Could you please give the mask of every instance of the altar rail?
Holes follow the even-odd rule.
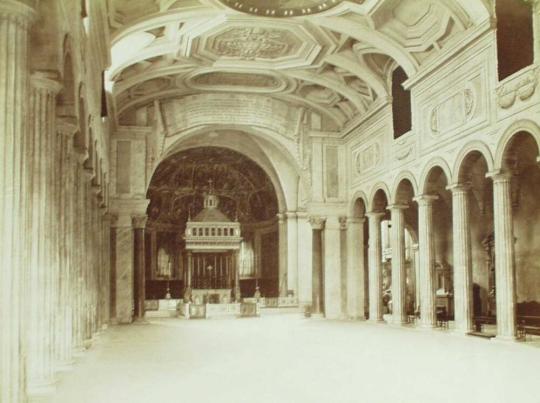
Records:
[[[260,307],[258,303],[242,302],[244,303],[214,304],[202,304],[186,303],[180,304],[178,308],[180,315],[185,317],[187,319],[205,319],[223,317],[256,317],[260,315]]]
[[[290,307],[298,307],[298,299],[295,297],[283,297],[273,298],[263,297],[261,298],[243,298],[243,302],[254,303],[258,303],[261,308],[269,308]]]

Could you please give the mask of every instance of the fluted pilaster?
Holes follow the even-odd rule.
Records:
[[[286,212],[287,224],[287,289],[293,292],[296,297],[298,296],[298,227],[297,212]]]
[[[278,231],[279,253],[278,263],[279,265],[279,296],[284,297],[287,295],[288,280],[287,279],[287,265],[288,261],[287,248],[288,248],[287,241],[287,227],[286,218],[285,214],[280,213],[277,214],[278,220]]]
[[[331,319],[337,319],[342,317],[341,300],[342,293],[341,292],[341,226],[338,217],[330,216],[326,219],[324,234],[324,307],[325,317]]]
[[[392,226],[391,231],[392,265],[392,321],[394,324],[401,325],[407,322],[406,301],[406,277],[405,254],[405,225],[404,212],[408,205],[392,205],[387,208],[391,211]]]
[[[493,188],[494,196],[493,200],[494,210],[495,263],[496,300],[497,308],[497,337],[501,339],[506,339],[513,340],[516,336],[516,302],[514,248],[513,219],[511,193],[511,174],[499,173],[490,176],[493,181]]]
[[[429,328],[435,326],[436,322],[435,285],[435,275],[434,271],[435,259],[434,232],[433,227],[433,204],[439,197],[432,195],[423,195],[414,199],[418,202],[419,216],[419,274],[421,325]]]
[[[365,214],[368,218],[369,228],[369,248],[368,252],[369,278],[369,320],[373,322],[379,322],[383,320],[382,301],[382,249],[381,226],[381,221],[385,214],[378,212],[372,212]]]
[[[454,262],[453,276],[454,280],[455,330],[460,333],[467,334],[473,330],[472,316],[473,312],[472,285],[473,285],[472,272],[471,237],[470,232],[469,209],[469,190],[468,186],[462,185],[456,185],[448,187],[452,193],[453,231],[453,258]]]
[[[312,297],[313,313],[318,314],[322,313],[323,311],[324,294],[322,277],[323,259],[322,251],[323,251],[322,233],[324,229],[326,218],[319,216],[309,216],[309,222],[312,228],[313,234],[312,242],[313,252],[312,281]]]
[[[135,289],[136,290],[135,297],[135,318],[139,320],[143,320],[145,313],[144,307],[145,295],[145,239],[144,232],[147,219],[147,215],[141,215],[139,216],[133,216],[132,220],[134,232],[134,249],[135,253],[134,258],[134,267]]]
[[[364,232],[363,227],[365,220],[364,218],[349,217],[347,221],[347,311],[348,317],[352,319],[364,318],[364,284],[365,280],[364,275]]]
[[[306,213],[297,213],[298,229],[298,295],[299,305],[303,307],[312,305],[313,267],[313,231],[307,215]]]

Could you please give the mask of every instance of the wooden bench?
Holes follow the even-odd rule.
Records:
[[[540,335],[540,303],[536,301],[525,301],[517,304],[516,315],[516,329],[518,338],[526,339],[528,335]]]
[[[517,317],[517,336],[522,339],[527,340],[527,335],[535,335],[540,336],[540,316],[532,315],[522,315]]]

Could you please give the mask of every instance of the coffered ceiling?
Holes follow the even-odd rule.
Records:
[[[489,12],[482,0],[359,0],[355,1],[289,0],[109,0],[109,22],[114,33],[112,41],[112,65],[107,76],[113,85],[114,105],[118,121],[130,123],[141,109],[168,99],[203,93],[233,93],[265,95],[317,113],[328,130],[340,130],[354,119],[389,101],[390,72],[399,64],[411,78],[427,62],[446,48],[464,39],[479,24],[489,18]]]

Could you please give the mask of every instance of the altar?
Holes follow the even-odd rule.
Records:
[[[203,210],[193,218],[189,217],[186,226],[184,238],[185,242],[185,258],[187,262],[187,269],[184,274],[184,304],[194,304],[193,308],[187,307],[186,317],[201,316],[194,311],[196,306],[223,304],[226,311],[235,310],[227,306],[233,303],[241,303],[241,297],[239,277],[239,253],[242,240],[240,222],[232,221],[218,209],[219,199],[214,193],[211,181],[208,193],[204,197]],[[190,315],[190,311],[195,315]]]

